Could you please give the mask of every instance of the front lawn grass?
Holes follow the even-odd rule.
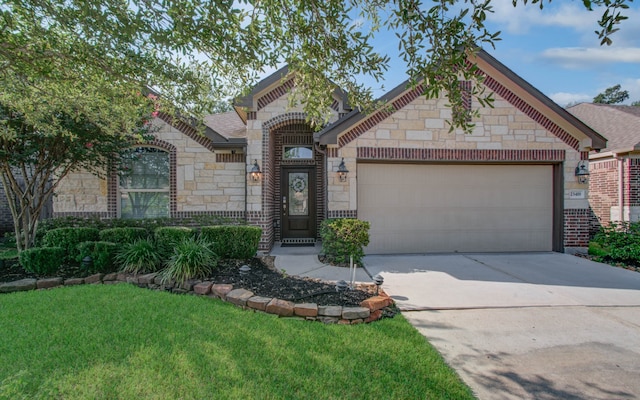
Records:
[[[129,399],[457,399],[473,399],[471,391],[418,332],[401,316],[366,325],[342,326],[280,318],[270,315],[245,311],[227,303],[202,297],[177,295],[140,289],[125,284],[115,285],[92,285],[0,295],[0,398]]]

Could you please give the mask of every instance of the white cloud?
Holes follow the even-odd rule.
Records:
[[[599,40],[594,31],[599,29],[598,22],[604,12],[604,7],[594,7],[594,11],[589,11],[578,1],[570,3],[546,3],[542,11],[537,4],[524,5],[520,3],[514,8],[510,1],[501,0],[492,2],[494,13],[487,14],[487,20],[498,25],[500,29],[509,34],[524,34],[547,27],[562,27],[571,29],[580,35],[580,40],[585,44],[599,44]],[[640,42],[640,9],[632,4],[632,8],[621,11],[628,18],[619,25],[620,30],[614,33],[611,37],[615,45],[630,47],[638,46]]]
[[[563,107],[569,105],[567,104],[572,104],[584,102],[591,102],[594,96],[593,95],[589,95],[582,93],[573,93],[559,92],[557,93],[553,93],[549,95],[552,100]]]
[[[630,104],[631,102],[640,101],[640,79],[626,79],[621,82],[621,86],[623,90],[627,90],[630,96],[628,100],[624,103]]]
[[[536,4],[530,4],[525,6],[520,3],[517,7],[513,7],[510,1],[494,1],[492,5],[495,13],[488,14],[487,19],[490,22],[499,24],[504,26],[506,31],[511,34],[523,34],[537,26],[555,26],[568,27],[580,31],[590,30],[591,31],[597,20],[597,15],[588,11],[584,7],[574,3],[570,4],[563,4],[558,7],[552,7],[549,5],[541,10]]]
[[[583,48],[575,48],[553,48],[547,49],[541,53],[541,57],[550,62],[558,64],[566,68],[578,69],[591,67],[595,64],[624,63],[640,63],[640,48],[636,47],[629,48],[613,47]]]

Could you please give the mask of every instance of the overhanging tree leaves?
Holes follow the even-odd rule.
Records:
[[[382,29],[398,32],[398,43],[412,83],[424,82],[424,94],[429,97],[448,94],[452,110],[452,128],[472,129],[473,111],[464,107],[465,92],[458,82],[462,79],[481,84],[481,78],[466,61],[466,56],[480,46],[494,46],[500,35],[485,28],[486,17],[491,11],[491,0],[241,0],[4,0],[0,5],[0,103],[4,108],[0,120],[0,138],[5,147],[1,168],[7,176],[17,166],[24,165],[24,174],[38,177],[32,195],[50,195],[44,182],[50,177],[39,176],[37,147],[65,143],[70,146],[82,142],[85,132],[78,125],[88,126],[100,136],[92,142],[118,140],[139,126],[141,116],[148,112],[149,100],[139,93],[148,87],[161,94],[159,102],[163,112],[198,117],[255,83],[260,71],[287,63],[297,80],[296,99],[302,102],[309,119],[319,128],[327,120],[334,83],[347,92],[352,106],[368,109],[372,107],[372,91],[355,80],[360,74],[380,79],[388,66],[389,57],[374,50],[370,39]],[[603,9],[596,33],[603,44],[611,44],[610,36],[626,18],[622,13],[632,0],[582,0],[586,9]],[[475,84],[471,93],[481,105],[491,105],[491,94],[482,91],[482,85]],[[512,0],[514,6],[536,5],[542,8],[552,0]],[[67,166],[56,172],[57,177],[84,164],[74,157]],[[12,158],[24,143],[29,143],[27,157]],[[31,235],[35,224],[29,223],[19,228],[22,234]],[[8,180],[4,190],[18,190]],[[21,193],[8,192],[9,199]]]
[[[61,112],[51,116],[55,125],[72,135],[51,135],[28,124],[22,114],[0,104],[0,119],[3,123],[0,128],[0,180],[6,191],[8,204],[14,221],[14,230],[19,251],[29,248],[34,242],[39,216],[62,179],[72,171],[80,169],[100,175],[104,175],[114,158],[133,143],[146,140],[148,132],[148,125],[138,127],[120,135],[109,134],[103,131],[96,125],[81,116],[72,116]]]
[[[453,126],[468,129],[469,114],[462,105],[464,96],[457,82],[461,73],[468,80],[479,82],[480,78],[466,65],[464,55],[480,46],[493,46],[499,39],[499,32],[487,31],[485,24],[487,15],[492,12],[492,0],[448,0],[430,1],[408,0],[208,0],[134,0],[125,2],[117,0],[5,0],[0,7],[0,65],[4,72],[1,85],[19,76],[22,83],[34,85],[34,80],[44,79],[61,83],[76,81],[88,83],[93,96],[108,98],[116,93],[100,90],[106,82],[131,96],[133,88],[148,86],[162,94],[163,111],[197,115],[212,109],[219,100],[235,95],[255,82],[260,70],[287,63],[298,78],[298,99],[304,102],[309,118],[319,123],[325,120],[331,103],[332,81],[350,94],[350,104],[359,107],[371,106],[371,90],[356,82],[357,75],[368,75],[379,79],[388,67],[388,56],[374,51],[369,41],[381,28],[399,31],[399,46],[407,66],[407,73],[413,81],[426,80],[425,93],[429,98],[444,93],[449,95],[453,109]],[[610,44],[610,37],[626,18],[622,13],[631,0],[583,0],[583,5],[590,10],[600,7],[603,12],[596,32],[603,44]],[[3,93],[0,101],[24,113],[26,119],[35,110],[46,114],[46,109],[25,105],[14,96]],[[512,0],[514,6],[545,6],[550,0]],[[483,104],[491,100],[489,94],[475,88],[474,96]],[[45,87],[39,91],[44,103],[49,104],[48,97],[59,98]],[[59,94],[70,97],[64,90]]]

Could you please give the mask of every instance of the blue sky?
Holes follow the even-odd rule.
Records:
[[[547,5],[541,10],[535,5],[513,7],[511,0],[494,0],[492,3],[495,13],[487,16],[489,29],[501,31],[502,40],[496,43],[496,49],[484,48],[488,52],[561,106],[574,102],[591,102],[594,96],[612,86],[619,84],[631,94],[627,104],[640,99],[640,2],[632,3],[631,8],[624,13],[630,18],[623,22],[620,30],[612,36],[613,42],[612,46],[600,46],[598,37],[594,32],[598,27],[597,22],[604,10],[598,9],[590,12],[584,8],[582,1],[556,0]],[[385,91],[390,90],[404,80],[402,61],[398,59],[393,62],[384,85]],[[392,50],[397,44],[392,36],[384,35],[378,38],[378,43],[388,44],[393,41],[393,46],[383,46]],[[372,82],[373,87],[381,86]],[[375,91],[379,96],[382,91]]]

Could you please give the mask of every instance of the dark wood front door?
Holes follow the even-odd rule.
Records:
[[[281,179],[281,195],[280,204],[282,227],[282,239],[297,238],[315,238],[316,234],[316,194],[315,167],[283,167]]]

